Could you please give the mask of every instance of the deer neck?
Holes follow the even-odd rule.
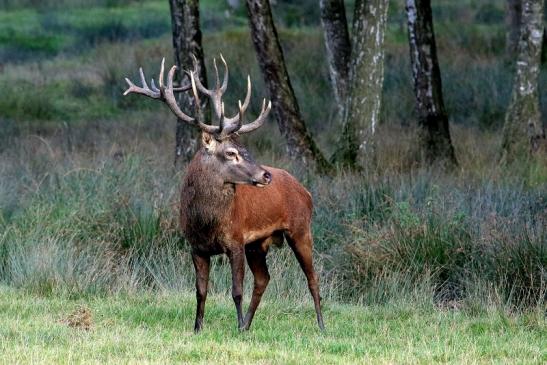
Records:
[[[184,230],[189,234],[198,232],[208,234],[218,234],[222,227],[222,223],[229,212],[235,195],[235,185],[224,183],[223,179],[218,175],[218,170],[213,163],[211,163],[205,151],[201,150],[196,155],[188,167],[186,176],[183,184],[181,200],[181,212]]]

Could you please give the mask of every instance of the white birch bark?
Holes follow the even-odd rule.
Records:
[[[538,85],[544,28],[543,17],[544,0],[523,0],[522,9],[522,23],[518,47],[518,54],[511,100],[505,118],[502,159],[504,161],[510,161],[528,156],[532,152],[539,150],[541,145],[545,143],[545,132],[542,124],[539,103]]]
[[[374,135],[379,122],[383,82],[384,78],[384,45],[385,29],[387,21],[388,0],[357,0],[355,4],[350,71],[350,85],[344,112],[343,125],[343,132],[339,147],[334,156],[335,161],[343,165],[364,167],[373,153]]]

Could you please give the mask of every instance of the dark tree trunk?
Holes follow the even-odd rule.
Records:
[[[349,81],[349,92],[346,97],[344,110],[342,135],[337,149],[333,157],[335,162],[352,167],[364,167],[369,159],[374,156],[373,139],[379,119],[384,75],[384,38],[387,21],[388,0],[357,0],[355,4],[353,26],[353,33]]]
[[[547,27],[544,27],[543,32],[543,39],[541,55],[541,64],[543,64],[547,62]]]
[[[420,146],[424,152],[425,158],[429,163],[440,162],[444,164],[453,165],[457,164],[450,136],[448,118],[443,101],[441,77],[437,56],[430,0],[406,0],[406,8],[408,24],[408,32],[413,81],[416,100],[416,107],[420,132]]]
[[[506,49],[507,55],[512,61],[517,54],[517,51],[520,34],[521,25],[522,21],[522,0],[507,0],[507,10],[506,14],[508,30],[507,29],[506,44]]]
[[[351,50],[351,46],[346,16],[345,8],[343,0],[320,0],[321,18],[324,34],[331,81],[337,106],[339,119],[343,118],[346,97],[349,87],[349,73]]]
[[[543,20],[543,14],[544,0],[523,0],[522,13],[522,24],[518,46],[518,56],[516,62],[516,72],[513,87],[511,101],[506,114],[504,129],[502,161],[510,162],[517,159],[526,158],[530,153],[538,150],[541,145],[545,143],[545,134],[542,123],[539,102],[538,84],[540,69],[541,53],[544,27]]]
[[[176,82],[183,84],[189,83],[189,76],[182,71],[193,69],[193,62],[190,54],[194,54],[200,65],[200,70],[199,77],[204,85],[207,85],[206,69],[204,62],[204,55],[202,45],[202,36],[200,28],[199,15],[199,0],[169,0],[171,13],[174,54],[177,67]],[[175,166],[180,161],[189,161],[193,156],[198,146],[197,139],[197,131],[190,127],[182,120],[177,120],[176,133]],[[178,94],[178,100],[182,110],[187,111],[191,115],[195,115],[196,110],[191,92]],[[210,112],[207,104],[203,104],[202,108],[205,118],[208,119]]]
[[[276,119],[281,133],[287,141],[288,152],[290,157],[316,169],[321,172],[329,170],[330,166],[314,142],[307,129],[301,115],[299,108],[287,71],[283,54],[273,20],[269,0],[246,0],[252,38],[260,67],[272,101],[274,115]]]

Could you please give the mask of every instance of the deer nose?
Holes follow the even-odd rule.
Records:
[[[263,187],[271,183],[272,177],[271,173],[267,171],[264,170],[263,172],[259,172],[259,174],[251,180],[253,185],[261,187]]]
[[[267,185],[268,184],[271,182],[272,178],[272,176],[270,172],[266,171],[265,171],[263,175],[263,178]]]

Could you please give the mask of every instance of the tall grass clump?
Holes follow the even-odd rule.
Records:
[[[387,190],[384,182],[376,183],[376,188],[385,194],[380,206],[383,213],[380,220],[377,214],[364,211],[360,217],[347,219],[346,242],[334,263],[342,268],[341,275],[346,283],[344,295],[350,298],[374,302],[395,299],[403,295],[426,295],[429,301],[440,303],[448,302],[479,301],[491,295],[493,289],[504,305],[517,306],[540,305],[545,302],[546,288],[547,247],[545,243],[545,202],[543,189],[530,190],[517,183],[506,181],[500,185],[479,183],[476,187],[469,180],[451,181],[422,173],[410,178],[412,182],[390,182]],[[353,191],[352,200],[359,202],[363,192]],[[424,291],[415,291],[425,283],[428,288]],[[380,287],[382,292],[372,296]]]
[[[0,207],[5,213],[1,222],[4,233],[2,237],[3,279],[18,286],[45,287],[59,287],[83,291],[93,287],[108,291],[120,282],[131,266],[137,265],[135,258],[146,255],[152,246],[160,243],[171,244],[179,240],[172,223],[168,218],[169,200],[159,199],[158,185],[166,186],[159,175],[143,175],[141,169],[152,173],[152,167],[143,168],[148,162],[133,156],[123,157],[118,154],[93,167],[82,166],[62,155],[63,151],[45,145],[37,147],[28,146],[31,161],[14,159],[2,169],[5,181],[19,181],[18,191],[20,195],[17,202],[8,202]],[[9,193],[15,186],[1,185],[3,195]],[[145,274],[138,281],[148,282]],[[19,153],[24,156],[26,148],[21,148]]]

